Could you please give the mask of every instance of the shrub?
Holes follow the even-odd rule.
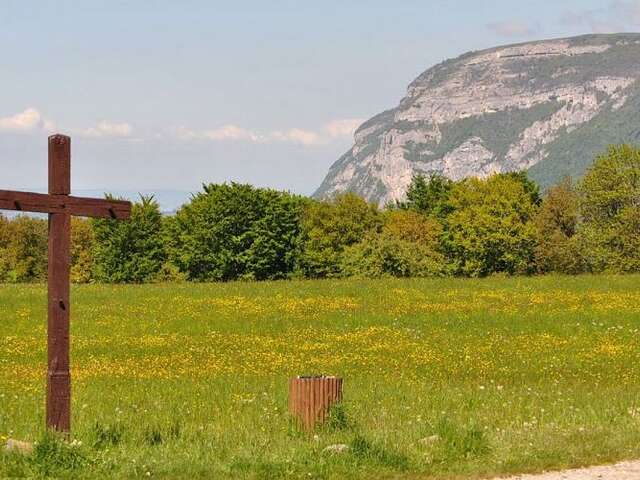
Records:
[[[285,278],[291,274],[296,264],[300,227],[300,217],[304,203],[302,198],[288,193],[233,183],[228,184],[204,186],[204,191],[194,196],[190,203],[179,209],[174,222],[169,225],[172,238],[170,242],[170,260],[182,270],[190,280],[206,281],[244,279],[270,279]]]
[[[95,247],[95,240],[94,231],[90,222],[84,219],[72,218],[71,223],[71,272],[70,270],[71,281],[75,283],[87,283],[91,281],[93,277],[94,263],[93,251]]]
[[[502,272],[510,274],[529,274],[535,271],[534,251],[536,243],[535,227],[532,221],[537,209],[532,192],[527,188],[520,178],[509,175],[494,175],[485,180],[477,179],[467,179],[454,185],[449,200],[453,212],[445,218],[445,247],[453,265],[454,271],[459,274],[477,277]]]
[[[341,265],[343,274],[348,276],[375,277],[391,276],[396,277],[420,277],[442,275],[445,271],[445,262],[444,257],[439,250],[439,238],[442,232],[442,228],[439,222],[412,211],[397,210],[387,213],[385,217],[385,223],[380,233],[373,231],[360,242],[349,247],[345,250]]]
[[[573,186],[570,178],[566,178],[560,183],[548,189],[546,193],[542,204],[534,219],[536,230],[537,244],[535,252],[537,266],[540,272],[557,272],[571,274],[579,273],[585,270],[584,258],[582,254],[580,238],[577,234],[579,225],[579,197]]]
[[[596,272],[640,272],[640,149],[625,145],[610,147],[608,153],[600,156],[581,181],[578,188],[580,196],[580,209],[583,220],[581,235],[590,270]]]
[[[4,257],[3,266],[0,266],[4,271],[5,280],[12,282],[40,282],[45,280],[47,275],[47,253],[48,249],[47,234],[47,220],[21,215],[5,224],[7,239],[5,239]]]
[[[313,202],[306,206],[302,219],[302,249],[300,261],[300,268],[304,275],[311,278],[318,278],[335,277],[342,274],[341,267],[345,248],[360,242],[367,234],[378,232],[382,224],[382,216],[376,206],[351,193],[336,196],[331,202]]]
[[[96,280],[111,283],[140,283],[152,281],[161,269],[166,259],[166,253],[162,236],[162,218],[158,203],[151,197],[141,196],[140,202],[133,203],[131,218],[125,221],[108,219],[95,219],[91,221],[95,236],[94,260],[95,264],[94,272]]]
[[[400,207],[410,209],[423,214],[433,216],[437,218],[444,218],[452,211],[448,201],[454,182],[440,174],[436,173],[432,173],[428,178],[423,175],[417,175],[413,177],[406,194],[407,200],[399,204]]]
[[[11,268],[9,262],[8,251],[10,240],[10,234],[9,230],[10,226],[10,222],[0,213],[0,282],[5,282],[9,280],[9,273]]]

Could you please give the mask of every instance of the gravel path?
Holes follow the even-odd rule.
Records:
[[[520,475],[494,480],[640,480],[640,461],[627,461],[612,465],[592,467],[579,469],[567,470],[559,472],[550,472],[541,474],[529,475]]]

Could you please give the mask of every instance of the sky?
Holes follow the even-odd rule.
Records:
[[[46,136],[58,132],[72,136],[72,187],[77,190],[197,191],[203,183],[237,181],[310,195],[318,187],[331,164],[350,148],[354,129],[366,119],[399,103],[411,81],[430,66],[469,51],[510,43],[583,34],[640,30],[640,0],[321,0],[248,0],[46,1],[0,0],[0,189],[46,189]]]

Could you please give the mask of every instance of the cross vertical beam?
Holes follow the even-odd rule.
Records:
[[[46,422],[48,428],[63,432],[70,432],[71,406],[71,386],[69,358],[70,338],[70,213],[49,213],[48,259],[48,360]],[[48,138],[49,195],[70,195],[70,153],[71,139],[63,135],[54,135]]]

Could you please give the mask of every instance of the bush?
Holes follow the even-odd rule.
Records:
[[[581,232],[585,255],[588,259],[589,269],[594,272],[640,272],[640,149],[625,145],[610,147],[608,153],[600,156],[581,181],[578,188],[580,195],[580,208],[583,221]]]
[[[521,178],[511,175],[494,175],[485,180],[475,179],[467,179],[454,185],[449,200],[453,212],[445,218],[445,247],[452,262],[455,273],[474,277],[503,272],[509,274],[527,274],[535,272],[535,262],[534,251],[536,243],[535,227],[532,221],[537,209],[532,192],[526,187]]]
[[[0,227],[6,229],[5,238],[5,249],[0,244],[0,250],[4,251],[3,255],[4,259],[0,264],[0,269],[4,271],[4,280],[11,282],[43,282],[47,276],[47,259],[48,253],[47,228],[47,220],[21,215],[9,222],[3,221],[4,225]]]
[[[300,219],[305,199],[283,192],[233,183],[218,185],[206,185],[203,192],[198,194],[186,205],[179,210],[174,221],[170,225],[170,261],[185,272],[189,280],[206,281],[245,279],[255,279],[259,280],[285,278],[292,273],[296,264],[300,229]]]
[[[557,272],[569,274],[575,274],[584,271],[586,267],[581,248],[581,238],[577,235],[579,226],[579,197],[572,184],[571,179],[566,178],[559,184],[549,188],[545,195],[544,200],[534,219],[536,230],[537,244],[535,252],[538,269],[542,272]]]
[[[449,196],[454,185],[453,181],[442,175],[437,173],[433,173],[427,178],[422,175],[418,175],[414,176],[406,194],[407,200],[399,204],[399,207],[410,209],[423,214],[441,219],[447,216],[451,211],[451,207],[448,202]]]
[[[95,265],[94,271],[96,280],[111,283],[140,283],[152,281],[160,271],[166,259],[166,252],[162,236],[162,218],[158,203],[151,197],[141,196],[141,201],[133,204],[131,218],[125,221],[108,219],[95,219],[91,221],[95,237],[94,261]]]
[[[399,210],[387,213],[381,233],[373,232],[366,236],[361,242],[346,248],[343,256],[341,265],[343,274],[347,276],[375,277],[421,277],[442,275],[445,271],[445,260],[439,249],[439,238],[442,232],[442,227],[438,222],[412,211]]]
[[[11,269],[8,256],[8,250],[10,242],[10,234],[9,230],[10,226],[10,222],[0,213],[0,282],[7,282],[9,279],[9,273]]]
[[[303,274],[310,278],[323,278],[340,276],[342,272],[341,267],[345,248],[360,242],[367,235],[379,231],[382,224],[382,216],[375,205],[369,204],[363,199],[352,193],[339,195],[329,202],[312,202],[307,207],[302,218],[302,248],[300,262],[300,268]]]
[[[70,271],[71,281],[75,283],[88,283],[93,279],[94,261],[93,251],[95,247],[95,240],[94,231],[91,224],[88,220],[77,218],[72,218],[71,223],[71,269]]]

